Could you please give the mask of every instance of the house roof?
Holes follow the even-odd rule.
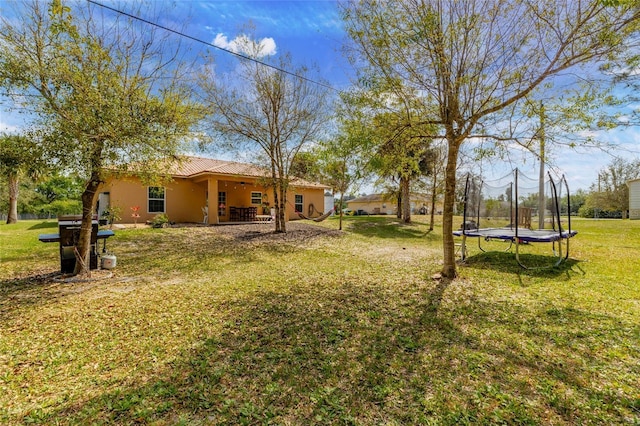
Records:
[[[232,177],[264,178],[269,177],[269,172],[265,169],[251,164],[207,158],[187,156],[181,158],[181,161],[173,166],[170,172],[174,177],[183,177],[188,178],[206,174],[226,175]],[[320,188],[326,189],[330,187],[319,183],[306,181],[305,179],[293,178],[291,182],[293,186],[303,187]]]
[[[384,202],[388,202],[392,201],[389,195],[383,194],[369,194],[352,199],[346,201],[347,204],[352,203],[367,203]],[[413,201],[424,201],[429,199],[427,195],[421,194],[411,193],[409,198]]]
[[[384,201],[389,201],[385,199],[384,200],[383,194],[369,194],[371,195],[366,195],[362,196],[349,200],[346,201],[347,204],[352,202],[359,203],[379,202]]]

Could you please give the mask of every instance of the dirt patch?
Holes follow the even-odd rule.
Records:
[[[342,235],[342,231],[334,230],[306,223],[296,222],[288,222],[286,225],[287,233],[275,233],[273,224],[256,224],[236,225],[218,226],[214,227],[215,231],[226,239],[240,243],[245,242],[257,242],[264,243],[275,242],[302,243],[320,237],[333,237]]]

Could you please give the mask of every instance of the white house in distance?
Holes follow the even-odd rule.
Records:
[[[397,208],[396,200],[390,200],[382,194],[371,194],[362,196],[346,201],[347,208],[355,212],[361,212],[365,214],[374,215],[384,214],[391,215],[396,214]],[[430,197],[423,194],[412,194],[410,196],[411,213],[416,214],[424,214],[428,213],[430,204]]]
[[[626,182],[629,189],[629,219],[640,219],[640,178]]]

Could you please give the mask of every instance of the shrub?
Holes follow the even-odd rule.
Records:
[[[165,214],[157,214],[150,222],[152,227],[155,228],[161,228],[168,227],[169,223],[169,219],[167,215]]]

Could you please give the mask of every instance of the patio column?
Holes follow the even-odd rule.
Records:
[[[209,178],[208,181],[208,224],[219,224],[218,211],[218,179],[213,178]]]

